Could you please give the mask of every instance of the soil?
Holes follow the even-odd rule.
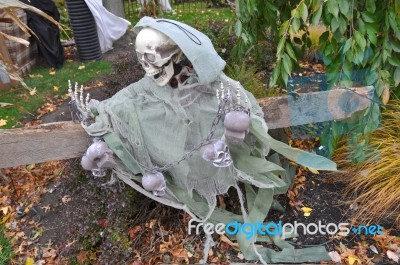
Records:
[[[56,264],[137,264],[139,256],[144,264],[155,264],[155,262],[171,262],[174,251],[160,253],[161,245],[147,242],[149,237],[155,242],[165,242],[163,231],[148,235],[154,219],[169,237],[175,233],[186,233],[187,217],[180,211],[157,203],[118,182],[109,185],[110,175],[97,179],[81,169],[79,159],[72,159],[65,162],[67,166],[62,178],[48,185],[48,192],[43,195],[40,202],[32,207],[27,216],[27,224],[32,220],[40,221],[43,228],[43,234],[35,244],[44,245],[50,242],[58,251],[58,260]],[[272,211],[270,215],[271,220],[291,223],[295,221],[307,223],[313,222],[332,223],[348,222],[350,218],[349,207],[341,203],[342,185],[332,181],[332,176],[308,174],[305,189],[300,193],[299,200],[314,210],[310,217],[305,217],[302,212],[290,206],[288,198],[284,196],[277,198],[286,209],[284,213]],[[142,78],[143,71],[137,61],[133,46],[135,35],[129,31],[126,35],[114,44],[114,49],[104,54],[104,59],[112,63],[114,69],[110,74],[92,81],[93,84],[101,81],[104,85],[90,90],[93,99],[102,100],[109,97],[127,85]],[[326,235],[300,236],[291,242],[299,247],[324,244],[330,251],[335,249],[339,241]],[[216,264],[228,264],[232,262],[243,262],[235,251],[220,242],[213,249],[214,257],[218,257]],[[42,123],[71,120],[67,101],[60,105],[58,110],[43,117]],[[204,238],[200,236],[195,238],[184,238],[192,243],[183,242],[184,247],[195,246],[200,249]],[[349,247],[369,238],[354,237],[340,240]],[[223,197],[228,208],[236,203],[231,198]],[[376,264],[397,264],[392,261],[380,258]],[[28,225],[25,228],[26,234],[34,234],[34,228]],[[198,256],[192,256],[188,261],[193,262],[198,261]],[[368,255],[373,256],[372,250]]]

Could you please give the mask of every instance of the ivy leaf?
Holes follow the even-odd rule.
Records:
[[[318,25],[319,22],[321,17],[322,11],[322,6],[323,5],[319,6],[317,11],[316,11],[312,17],[312,25]]]
[[[361,49],[363,52],[365,49],[366,45],[366,41],[364,37],[361,33],[356,30],[355,29],[354,34],[355,40],[358,45]]]
[[[396,70],[394,72],[394,77],[395,87],[397,87],[400,83],[400,67],[396,67]]]
[[[303,2],[299,7],[299,11],[303,21],[305,23],[307,22],[308,14],[308,9],[305,3]]]

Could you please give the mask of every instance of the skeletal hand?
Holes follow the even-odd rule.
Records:
[[[108,147],[106,143],[102,141],[97,139],[89,147],[82,158],[81,163],[82,167],[86,170],[91,170],[94,176],[104,176],[106,170],[115,167],[116,163],[114,159],[112,150]]]

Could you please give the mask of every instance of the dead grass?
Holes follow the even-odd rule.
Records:
[[[347,157],[347,146],[343,145],[338,148],[335,155],[334,160],[348,172],[340,177],[345,180],[348,184],[344,192],[344,196],[351,204],[355,212],[354,217],[357,222],[370,224],[384,220],[388,221],[392,220],[400,227],[400,111],[386,110],[382,114],[382,126],[371,134],[369,143],[373,148],[368,154],[365,162],[355,165],[348,162]],[[388,104],[396,109],[400,110],[400,100],[393,100]]]

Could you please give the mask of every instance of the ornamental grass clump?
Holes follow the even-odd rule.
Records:
[[[351,207],[354,211],[354,218],[357,223],[364,223],[369,224],[381,222],[393,222],[400,227],[400,100],[394,100],[388,103],[389,108],[383,111],[381,127],[371,133],[368,144],[371,149],[367,152],[365,161],[358,164],[350,163],[345,156],[349,157],[348,149],[348,145],[342,145],[336,150],[335,161],[344,168],[348,172],[340,179],[345,179],[348,183],[344,193],[346,200],[351,202]]]

